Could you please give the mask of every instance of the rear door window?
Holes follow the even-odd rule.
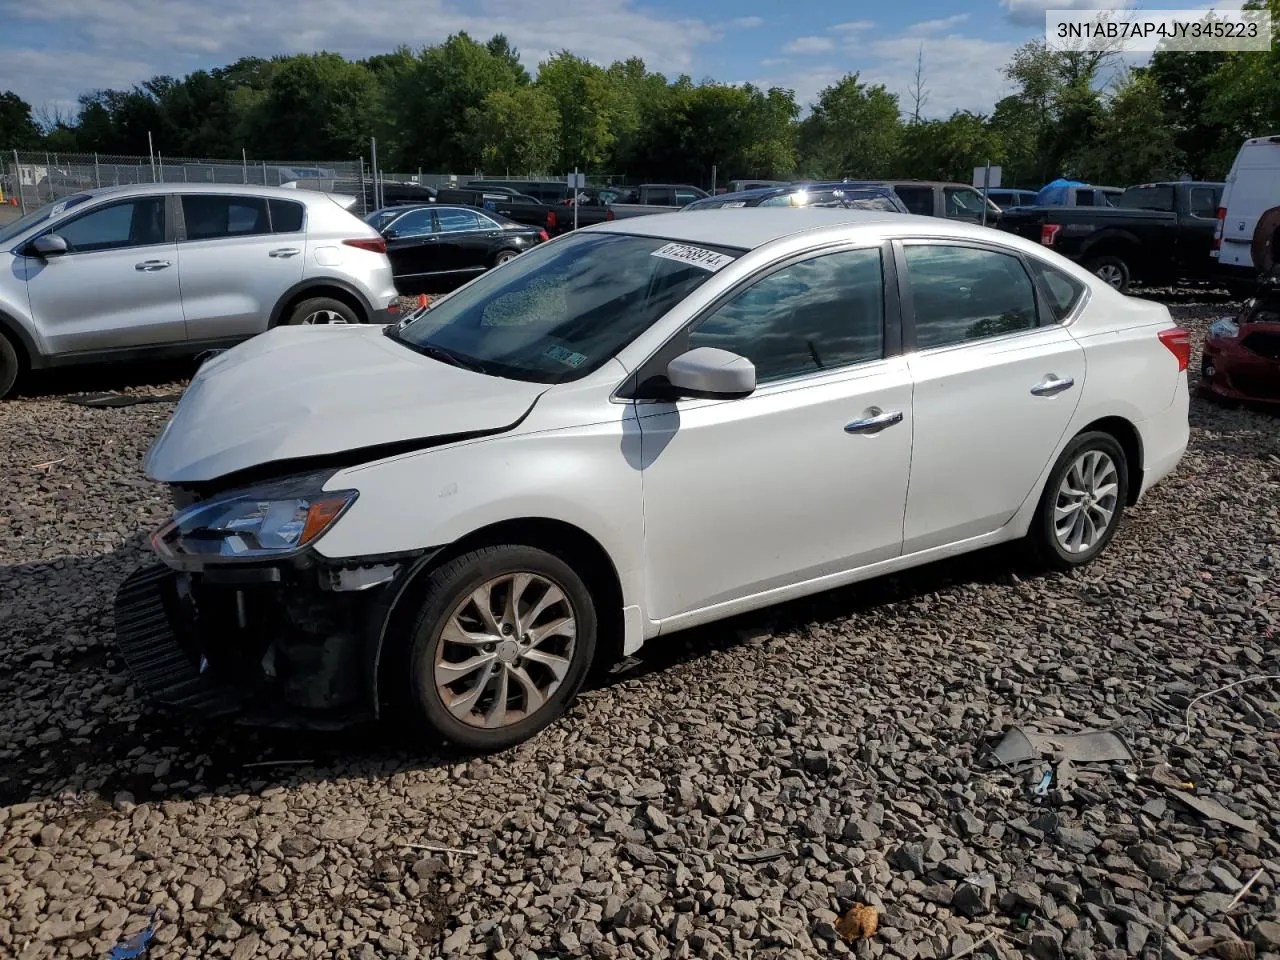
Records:
[[[1216,213],[1221,191],[1216,187],[1190,187],[1189,194],[1189,208],[1192,215],[1204,219],[1216,219]]]
[[[1061,322],[1070,314],[1085,292],[1086,287],[1082,282],[1058,270],[1039,260],[1030,257],[1028,261],[1032,272],[1040,282],[1048,307],[1055,321]]]
[[[442,233],[456,233],[477,230],[481,227],[478,215],[471,211],[459,209],[436,210],[437,232]]]
[[[269,233],[266,199],[259,197],[251,197],[199,194],[189,194],[181,196],[181,201],[187,239],[193,241]]]
[[[269,203],[272,233],[297,233],[303,230],[305,208],[303,204],[294,201],[271,199]]]

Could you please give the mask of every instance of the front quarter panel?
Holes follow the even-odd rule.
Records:
[[[639,603],[643,542],[640,436],[631,404],[603,402],[593,422],[580,426],[524,424],[529,429],[415,453],[341,471],[328,482],[327,489],[357,489],[360,497],[336,525],[315,544],[318,553],[334,560],[407,552],[446,545],[483,528],[505,521],[535,518],[557,520],[575,526],[595,539],[612,558],[627,604]]]

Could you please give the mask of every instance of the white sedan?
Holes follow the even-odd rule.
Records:
[[[1188,336],[1161,305],[1122,296],[1065,258],[1008,234],[933,218],[846,210],[755,209],[649,216],[581,230],[535,248],[391,327],[279,327],[206,363],[145,462],[149,476],[172,485],[179,512],[152,540],[162,564],[135,575],[117,595],[118,640],[142,687],[162,703],[217,713],[350,719],[391,712],[428,734],[468,749],[497,749],[527,738],[563,713],[589,671],[683,628],[999,543],[1021,539],[1049,567],[1084,565],[1108,545],[1126,509],[1175,468],[1188,443]]]

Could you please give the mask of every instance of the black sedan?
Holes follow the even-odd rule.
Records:
[[[490,211],[459,205],[423,204],[419,205],[387,207],[373,212],[364,219],[385,237],[397,287],[403,292],[456,287],[477,274],[507,261],[548,238],[545,229],[523,225]]]

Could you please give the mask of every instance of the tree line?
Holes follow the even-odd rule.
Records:
[[[74,116],[45,115],[10,92],[0,94],[0,148],[146,156],[149,138],[165,156],[229,158],[239,154],[283,160],[340,160],[366,155],[370,137],[377,137],[383,169],[521,175],[572,170],[707,184],[714,164],[722,183],[731,178],[907,177],[969,181],[973,168],[989,161],[1004,168],[1003,184],[1036,187],[1059,176],[1120,185],[1181,176],[1221,180],[1243,139],[1280,131],[1280,41],[1269,52],[1156,52],[1146,67],[1123,71],[1109,52],[1052,51],[1037,39],[1020,47],[1003,69],[1012,90],[987,114],[961,110],[944,119],[928,119],[928,65],[922,55],[912,86],[903,98],[853,72],[821,91],[805,116],[792,90],[668,78],[635,57],[603,67],[564,50],[546,59],[532,77],[505,36],[497,35],[482,43],[462,32],[416,52],[406,47],[356,62],[331,52],[241,60],[180,78],[158,76],[129,89],[101,89],[81,96]],[[1268,5],[1280,25],[1280,0],[1249,0],[1246,7]]]

